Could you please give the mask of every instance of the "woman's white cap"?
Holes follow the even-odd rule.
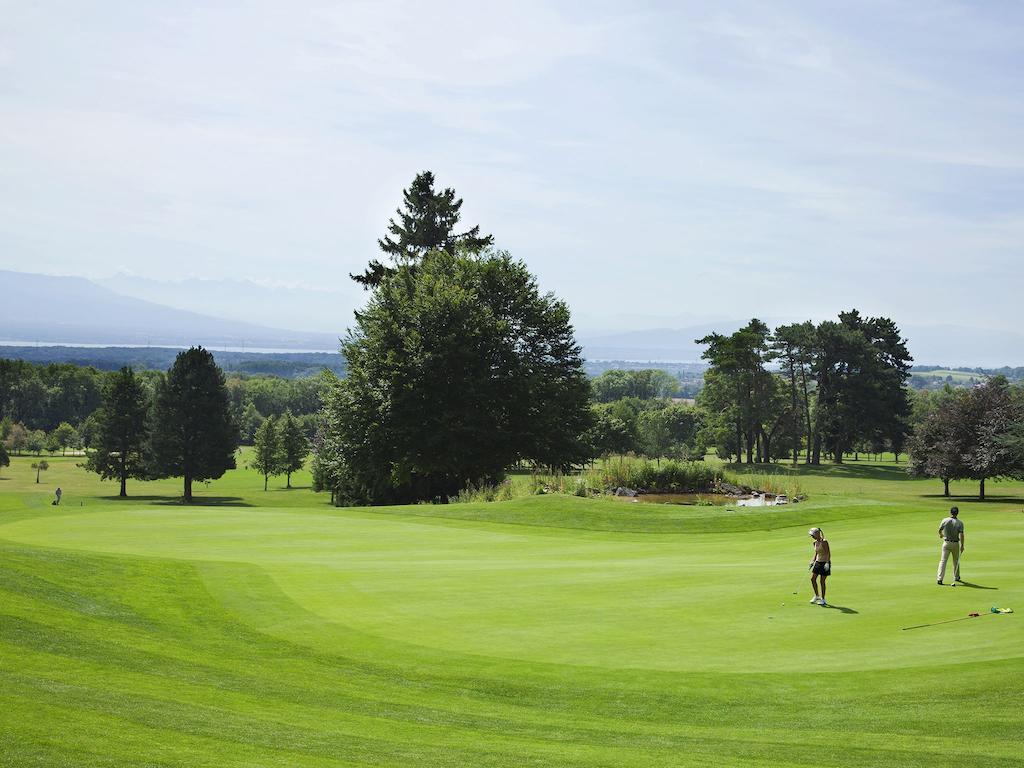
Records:
[[[815,534],[820,533],[821,529],[817,527],[813,527],[808,531],[808,535],[813,537]]]

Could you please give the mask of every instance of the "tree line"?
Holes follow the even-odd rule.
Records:
[[[94,389],[93,375],[51,366],[44,371],[20,363],[0,367],[0,415],[6,416],[7,443],[37,422],[15,423],[12,418],[45,419],[69,441],[75,428],[89,448],[87,465],[102,476],[120,480],[122,496],[127,478],[182,477],[187,500],[194,480],[213,479],[234,465],[235,448],[245,439],[254,443],[252,466],[264,476],[289,474],[299,467],[312,431],[314,489],[330,491],[333,503],[383,504],[448,499],[464,489],[497,482],[509,468],[524,464],[566,470],[611,453],[699,459],[712,447],[722,459],[743,463],[843,461],[849,453],[902,453],[916,424],[912,472],[945,479],[986,478],[1016,476],[1017,446],[1023,445],[1018,397],[1004,380],[934,400],[930,394],[912,395],[906,386],[912,360],[894,321],[845,311],[835,321],[794,323],[771,328],[756,318],[732,334],[710,334],[701,340],[709,367],[695,404],[677,397],[679,381],[658,370],[608,370],[588,380],[566,303],[540,287],[524,263],[499,250],[478,226],[459,231],[461,202],[452,189],[436,190],[431,172],[416,175],[379,244],[382,256],[353,278],[367,290],[367,301],[342,343],[346,377],[327,372],[307,380],[226,379],[208,351],[196,347],[180,354],[166,375],[120,370]],[[42,391],[56,412],[42,416],[26,399]],[[72,391],[64,398],[57,391],[65,381]]]
[[[96,406],[85,420],[89,429],[89,446],[83,466],[103,478],[119,482],[119,496],[127,497],[127,481],[180,477],[183,481],[183,499],[192,502],[193,483],[215,479],[236,466],[236,453],[241,441],[237,402],[232,400],[232,390],[237,394],[242,386],[232,388],[210,352],[198,346],[179,353],[167,374],[136,373],[130,366],[101,377]],[[291,473],[301,468],[310,448],[302,421],[287,408],[288,394],[305,396],[310,407],[315,385],[290,382],[284,386],[260,382],[250,393],[260,398],[269,411],[283,404],[281,415],[264,417],[256,429],[257,444],[253,464],[266,478],[273,474],[287,474],[289,488]],[[1,426],[4,447],[0,449],[0,465],[9,464],[8,447],[16,452],[37,447],[33,440],[41,430],[30,430],[6,416]],[[73,426],[63,423],[51,433],[60,444],[71,445],[81,440]],[[45,469],[42,462],[36,462],[37,473]],[[73,380],[89,380],[87,375]]]
[[[91,448],[95,427],[93,415],[100,406],[105,382],[118,373],[69,363],[35,364],[20,360],[0,359],[0,442],[8,441],[7,450],[16,453]],[[314,434],[324,382],[320,374],[303,378],[289,379],[271,376],[226,375],[226,383],[232,415],[239,426],[242,445],[252,445],[257,430],[267,417],[279,418],[288,410],[297,418],[308,438]],[[155,370],[138,370],[132,370],[143,388],[152,393],[166,373]]]
[[[730,335],[712,334],[696,341],[708,346],[703,356],[711,365],[705,376],[705,385],[697,399],[707,416],[705,435],[721,456],[748,463],[765,462],[787,457],[796,465],[802,454],[806,464],[820,464],[823,455],[840,464],[848,452],[892,450],[897,456],[903,451],[909,431],[910,399],[905,385],[912,360],[897,326],[889,318],[870,318],[854,310],[840,314],[837,321],[782,325],[773,330],[757,318]]]

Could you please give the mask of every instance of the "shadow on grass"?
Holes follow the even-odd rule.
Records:
[[[771,464],[725,464],[726,471],[736,474],[756,474],[789,476],[816,476],[849,479],[903,481],[911,479],[906,470],[906,464],[894,464],[890,466],[854,462],[839,464],[823,463],[819,465],[800,464],[795,468],[790,464],[775,463]]]
[[[840,611],[841,613],[848,614],[859,614],[859,612],[854,609],[848,607],[840,606],[833,604],[828,604],[823,607]]]
[[[131,503],[144,503],[161,506],[205,507],[210,506],[245,507],[252,507],[253,505],[245,501],[240,497],[218,496],[195,496],[190,504],[183,501],[182,497],[170,496],[142,495],[131,495],[124,497],[114,495],[98,497],[105,501]]]
[[[1024,505],[1024,497],[1018,496],[997,496],[989,494],[984,500],[980,499],[975,495],[951,495],[947,497],[940,493],[934,494],[922,494],[920,498],[929,499],[943,499],[952,505],[969,504],[1015,504]]]
[[[959,586],[971,588],[975,589],[988,590],[998,590],[998,587],[986,586],[980,585],[964,581],[959,582]]]

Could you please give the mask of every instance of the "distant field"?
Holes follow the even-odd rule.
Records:
[[[971,371],[951,370],[917,371],[912,372],[912,376],[930,379],[940,379],[945,380],[948,378],[957,383],[966,383],[973,379],[976,381],[983,381],[988,378],[986,375]]]
[[[544,495],[491,504],[335,509],[304,487],[288,491],[243,469],[198,490],[200,504],[182,507],[178,482],[130,483],[128,500],[76,467],[77,458],[55,458],[37,486],[27,457],[0,471],[0,766],[1022,766],[1020,712],[1024,710],[1024,484],[993,484],[985,504],[959,497],[968,540],[963,588],[936,587],[937,523],[948,507],[938,482],[908,480],[903,464],[862,462],[770,472],[800,485],[811,500],[791,507],[734,511],[712,507],[672,507]],[[829,583],[830,609],[809,605],[807,528],[821,525],[833,546],[835,572]],[[975,610],[979,618],[907,631],[903,627],[964,617]],[[1019,615],[993,616],[991,605],[1013,606]],[[49,504],[57,484],[65,490],[65,505]],[[954,484],[954,492],[972,494],[974,484]]]

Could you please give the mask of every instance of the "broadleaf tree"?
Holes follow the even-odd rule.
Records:
[[[290,481],[292,473],[301,470],[310,451],[310,446],[302,425],[289,409],[285,411],[280,421],[279,432],[281,447],[281,471],[286,474],[286,488],[291,488]]]
[[[317,467],[331,477],[339,501],[395,504],[425,499],[445,500],[467,486],[496,481],[508,467],[523,459],[545,466],[568,468],[590,458],[583,436],[590,425],[589,388],[566,305],[551,294],[542,294],[526,266],[503,253],[451,253],[441,250],[428,253],[415,264],[400,264],[377,285],[342,348],[348,362],[347,376],[327,394],[323,421],[328,431]]]
[[[283,467],[283,461],[281,441],[275,418],[272,416],[265,419],[257,429],[254,438],[254,449],[249,466],[264,476],[264,491],[267,491],[269,476],[279,474]]]

